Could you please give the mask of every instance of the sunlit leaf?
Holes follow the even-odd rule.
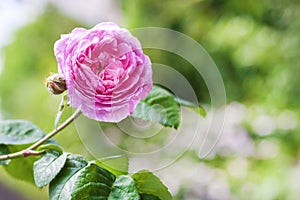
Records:
[[[160,179],[150,172],[145,170],[141,171],[140,171],[132,175],[132,177],[135,181],[139,192],[143,197],[145,193],[145,199],[152,199],[154,200],[155,198],[154,197],[156,197],[161,200],[172,200],[172,197],[167,188],[160,180]],[[151,195],[154,196],[153,198],[151,196]]]
[[[182,106],[183,106],[187,107],[191,109],[197,113],[201,116],[204,117],[206,116],[206,112],[204,108],[200,105],[196,104],[186,100],[176,97],[175,99],[177,103],[178,103]]]
[[[56,176],[61,170],[63,167],[65,163],[67,158],[67,154],[65,153],[61,154],[60,152],[54,150],[50,150],[41,156],[41,158],[34,163],[34,178],[35,182],[38,187],[42,187],[48,185]]]
[[[143,100],[139,102],[132,115],[134,117],[136,117],[147,121],[158,122],[164,126],[169,127],[173,127],[176,129],[178,128],[180,121],[180,112],[179,114],[180,109],[179,105],[176,101],[174,96],[168,91],[158,86],[154,85],[148,96]]]
[[[96,164],[106,169],[112,173],[116,176],[124,175],[128,174],[128,166],[129,168],[128,158],[127,156],[119,155],[118,156],[114,156],[102,158],[96,161]]]
[[[108,200],[121,200],[119,199],[126,200],[139,200],[140,198],[139,193],[134,180],[129,176],[125,175],[122,175],[118,177],[114,183],[110,194],[108,198]]]

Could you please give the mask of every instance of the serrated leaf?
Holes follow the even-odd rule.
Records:
[[[182,106],[183,106],[187,107],[191,109],[195,112],[199,114],[200,116],[204,117],[206,116],[206,112],[204,108],[200,105],[193,103],[183,99],[176,97],[175,99],[177,103],[178,103]]]
[[[44,133],[35,125],[30,122],[22,120],[8,120],[4,121],[0,121],[0,144],[15,145],[27,144],[32,143],[40,139],[44,136]]]
[[[91,162],[87,163],[83,158],[78,156],[70,155],[67,159],[66,164],[58,175],[50,184],[49,192],[51,200],[79,199],[107,199],[108,196],[111,190],[111,187],[116,177],[108,171]]]
[[[152,195],[154,196],[161,200],[172,200],[172,197],[167,188],[160,180],[160,179],[150,172],[145,170],[141,171],[140,171],[132,175],[132,177],[135,181],[139,192],[143,197],[143,194],[149,194],[144,196],[148,198],[149,199]]]
[[[164,126],[167,127],[173,127],[176,129],[178,128],[180,121],[180,112],[179,114],[180,109],[179,105],[176,101],[174,96],[168,91],[158,86],[154,85],[148,96],[146,98],[139,102],[134,111],[132,115],[134,117],[142,119],[147,121],[158,122]]]
[[[65,153],[61,154],[60,152],[54,150],[50,150],[45,153],[45,154],[41,156],[41,158],[34,163],[34,178],[35,182],[38,187],[42,187],[48,185],[56,176],[61,170],[63,167],[65,163],[67,158],[67,154]]]
[[[10,153],[8,147],[5,145],[0,145],[0,155],[10,154],[8,153]],[[8,165],[10,162],[9,158],[8,160],[0,160],[0,165]]]
[[[37,159],[37,157],[33,156],[29,156],[27,157],[26,157],[18,159],[11,159],[11,161],[8,166],[4,166],[4,168],[9,174],[17,179],[28,182],[34,184],[33,171],[33,164]],[[31,145],[29,144],[27,145],[7,145],[8,148],[10,152],[16,152],[25,149]]]
[[[106,157],[95,161],[97,165],[106,169],[115,175],[115,176],[126,175],[128,174],[128,169],[129,165],[128,158],[127,156],[119,155],[117,156]]]
[[[134,180],[129,176],[125,175],[122,175],[118,177],[114,183],[110,194],[108,198],[108,200],[121,200],[119,199],[126,200],[139,200],[140,198],[139,193]]]

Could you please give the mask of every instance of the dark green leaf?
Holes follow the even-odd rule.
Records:
[[[78,199],[107,199],[108,196],[111,190],[111,187],[116,177],[108,171],[100,167],[94,163],[88,163],[81,157],[73,155],[69,155],[67,159],[66,164],[58,175],[50,184],[49,193],[50,191],[50,199],[53,200]]]
[[[139,200],[140,198],[135,182],[130,176],[124,175],[122,175],[118,177],[113,185],[111,192],[108,198],[108,200],[118,200],[122,199],[123,200]]]
[[[135,117],[148,121],[158,122],[163,125],[167,127],[173,127],[176,129],[178,128],[180,121],[180,107],[179,105],[176,101],[173,95],[168,91],[158,86],[154,85],[148,96],[143,100],[139,102],[132,115],[134,117]]]
[[[5,145],[0,145],[0,155],[10,154],[8,153],[10,153],[8,147]],[[10,160],[0,160],[0,165],[8,165],[10,162]]]
[[[161,200],[159,198],[153,195],[147,194],[141,194],[140,197],[141,195],[141,200]]]
[[[119,155],[118,156],[114,156],[102,158],[96,161],[96,164],[106,169],[112,173],[117,176],[124,175],[128,174],[128,168],[129,164],[128,162],[128,158],[127,156]]]
[[[33,143],[34,142],[40,139],[44,136],[44,133],[36,126],[30,122],[22,120],[7,120],[5,121],[1,121],[0,124],[0,144],[16,145]]]
[[[150,199],[151,199],[149,195],[152,195],[156,197],[161,200],[172,200],[172,197],[167,188],[159,179],[158,177],[157,177],[152,173],[148,171],[142,170],[144,171],[140,171],[132,175],[132,177],[135,181],[139,192],[141,195],[142,196],[145,194],[149,194],[144,197]],[[151,198],[154,199],[156,198]]]
[[[61,170],[63,167],[65,163],[67,158],[67,154],[66,153],[62,154],[60,152],[53,150],[49,150],[38,160],[34,163],[34,178],[35,182],[38,187],[42,187],[48,185],[56,176]]]
[[[109,195],[111,191],[111,188],[115,180],[115,176],[108,171],[104,169],[93,163],[89,163],[88,165],[79,172],[74,185],[71,199],[75,200],[82,199],[91,199],[108,198]]]
[[[76,155],[68,155],[65,165],[58,175],[57,176],[50,184],[49,191],[49,195],[51,200],[59,200],[63,199],[68,191],[69,193],[69,197],[70,199],[70,193],[71,191],[69,187],[71,187],[70,184],[69,179],[76,174],[76,173],[87,165],[87,163],[83,158],[82,156]]]
[[[204,117],[206,116],[206,112],[204,108],[201,105],[190,102],[177,97],[175,99],[177,103],[178,103],[182,106],[183,106],[187,107],[191,109],[197,113],[201,116]]]
[[[34,184],[33,171],[33,164],[37,159],[37,157],[33,156],[28,156],[28,157],[16,159],[11,159],[11,161],[8,166],[4,166],[4,169],[12,176],[18,179]],[[28,147],[30,144],[26,145],[7,145],[8,148],[10,152],[16,152],[24,149]]]

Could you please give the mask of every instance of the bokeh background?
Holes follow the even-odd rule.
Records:
[[[300,132],[299,128],[300,102],[300,36],[300,0],[262,0],[258,1],[248,0],[163,0],[68,0],[64,1],[54,0],[1,0],[0,5],[0,119],[24,119],[32,121],[48,133],[52,128],[60,97],[50,96],[46,90],[43,82],[50,72],[56,72],[56,62],[53,53],[53,45],[62,33],[67,33],[77,26],[89,28],[102,21],[113,21],[128,29],[141,27],[154,26],[169,28],[183,33],[199,42],[211,56],[217,65],[224,81],[227,97],[227,104],[214,110],[218,113],[226,113],[222,135],[214,149],[207,158],[199,158],[197,144],[193,145],[185,154],[172,165],[156,173],[169,188],[176,199],[199,200],[254,199],[279,199],[298,200],[300,195]],[[172,67],[185,76],[190,82],[200,103],[206,106],[209,118],[210,111],[210,97],[204,81],[186,61],[171,53],[149,49],[145,51],[153,62],[162,63]],[[47,188],[39,189],[28,182],[12,178],[0,167],[0,199],[47,199]],[[82,154],[88,158],[93,158],[81,142],[73,124],[55,138],[67,151]],[[201,125],[205,127],[207,122],[202,118]],[[151,141],[159,144],[165,137],[161,137],[158,141]],[[7,197],[11,192],[15,197]],[[62,117],[67,117],[68,112]]]

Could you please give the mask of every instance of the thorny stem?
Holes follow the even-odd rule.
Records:
[[[42,138],[29,147],[20,151],[0,156],[0,160],[5,160],[14,158],[31,156],[35,156],[39,155],[43,153],[43,151],[40,152],[38,151],[33,150],[38,147],[48,140],[53,137],[62,130],[75,120],[80,114],[81,112],[79,107],[70,117],[59,126],[48,134],[46,135]]]

